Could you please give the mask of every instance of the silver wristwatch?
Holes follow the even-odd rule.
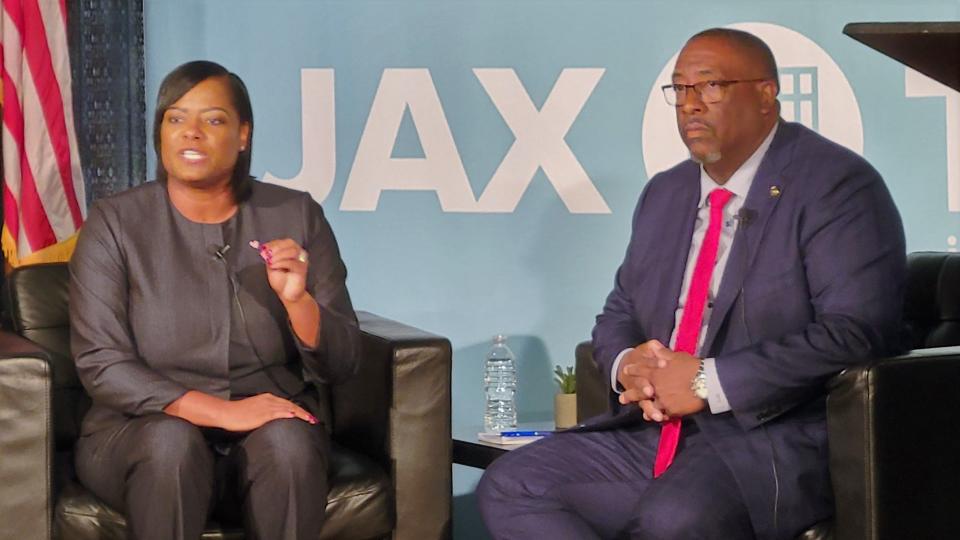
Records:
[[[691,389],[698,398],[706,400],[709,394],[708,391],[704,366],[704,360],[701,359],[699,363],[699,367],[697,372],[691,382]]]

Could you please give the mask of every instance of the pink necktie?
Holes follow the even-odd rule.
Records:
[[[716,261],[719,237],[722,226],[723,209],[733,194],[727,190],[718,187],[709,194],[710,218],[708,228],[700,248],[684,306],[678,331],[675,347],[676,351],[695,355],[699,338],[708,291]],[[661,432],[654,465],[654,478],[659,477],[672,464],[680,438],[681,422],[680,418],[674,418],[662,424]]]

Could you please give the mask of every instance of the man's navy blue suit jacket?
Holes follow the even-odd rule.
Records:
[[[826,381],[844,368],[897,351],[905,276],[905,244],[901,220],[882,178],[863,158],[798,124],[782,122],[759,168],[740,215],[748,218],[739,225],[715,301],[701,356],[715,357],[719,379],[733,411],[716,415],[705,409],[692,417],[735,476],[758,538],[784,537],[831,515],[834,502],[829,481],[825,413]],[[608,381],[615,357],[624,349],[656,338],[667,345],[671,334],[699,200],[700,166],[689,160],[652,178],[640,197],[633,220],[631,240],[593,334],[595,357]],[[611,391],[612,414],[589,422],[587,429],[603,429],[640,421],[636,406],[621,407]]]

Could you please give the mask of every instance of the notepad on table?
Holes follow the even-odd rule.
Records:
[[[540,439],[551,434],[551,431],[541,430],[507,430],[499,432],[484,432],[478,433],[478,439],[482,441],[506,445],[523,445]]]

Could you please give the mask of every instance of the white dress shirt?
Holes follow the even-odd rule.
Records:
[[[709,225],[709,207],[708,196],[713,189],[722,188],[729,190],[733,195],[723,209],[722,227],[719,238],[716,264],[712,275],[698,339],[696,356],[700,356],[710,320],[714,299],[720,286],[736,231],[740,223],[738,215],[744,203],[756,173],[777,131],[776,124],[756,151],[743,163],[723,185],[716,183],[701,165],[700,170],[700,196],[695,224],[675,316],[675,322],[669,345],[672,350],[675,345],[682,315],[694,271],[695,263]],[[716,414],[729,411],[730,407],[719,379],[714,358],[705,358],[704,363],[708,394],[707,402],[712,413]],[[628,348],[621,352],[615,360],[611,373],[611,385],[615,392],[621,393],[622,389],[618,383],[617,376],[621,360],[633,348]]]

